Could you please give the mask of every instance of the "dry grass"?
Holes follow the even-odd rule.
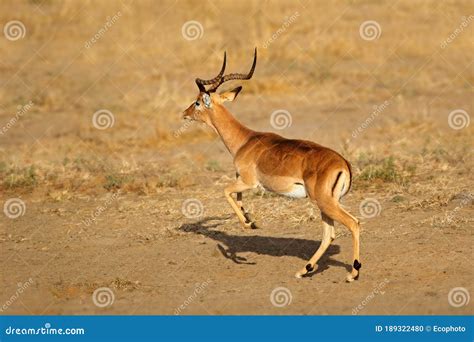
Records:
[[[392,103],[359,138],[349,142],[343,151],[356,167],[358,189],[397,187],[409,192],[420,183],[443,183],[443,187],[451,187],[450,177],[460,174],[464,177],[473,164],[469,148],[472,144],[472,128],[457,133],[446,128],[446,115],[454,108],[473,109],[469,94],[473,80],[469,38],[472,28],[460,35],[445,49],[440,48],[440,37],[448,37],[473,8],[472,2],[402,1],[398,2],[340,1],[330,3],[309,1],[268,3],[223,1],[217,5],[206,3],[197,6],[192,1],[166,2],[158,6],[155,2],[81,2],[25,1],[2,2],[0,16],[5,23],[14,7],[27,29],[26,38],[15,42],[0,40],[2,80],[0,120],[7,123],[19,106],[31,101],[35,104],[5,135],[1,136],[0,188],[6,193],[24,192],[81,194],[121,190],[143,194],[157,193],[163,188],[182,189],[198,182],[189,175],[200,171],[233,174],[229,160],[222,156],[215,157],[214,134],[208,130],[182,126],[178,115],[195,96],[194,76],[210,76],[219,64],[223,49],[229,52],[231,70],[240,70],[247,67],[253,46],[259,46],[259,63],[255,79],[245,85],[241,111],[260,121],[262,129],[271,130],[267,114],[258,114],[263,107],[268,114],[275,108],[288,108],[297,115],[312,110],[350,123],[341,125],[336,137],[309,137],[339,149],[355,127],[366,119],[372,107],[388,99]],[[115,113],[115,126],[100,132],[91,125],[92,114],[103,107]],[[383,29],[380,39],[368,43],[359,37],[359,25],[366,20],[377,20]],[[188,41],[182,38],[181,27],[187,20],[199,20],[205,29],[203,39]],[[83,45],[118,11],[123,15],[88,49]],[[300,15],[267,49],[262,47],[292,14]],[[295,135],[306,136],[303,124]],[[331,124],[332,119],[324,118],[323,124]]]

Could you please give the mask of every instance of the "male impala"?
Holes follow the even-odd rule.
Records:
[[[304,267],[295,274],[299,278],[315,270],[318,261],[335,237],[334,221],[338,221],[351,231],[353,240],[353,269],[346,279],[350,282],[358,278],[361,265],[359,255],[359,221],[340,206],[339,201],[350,189],[352,177],[350,164],[337,152],[310,141],[287,139],[276,134],[253,131],[239,122],[222,104],[227,101],[233,101],[241,90],[241,86],[227,92],[215,93],[219,86],[229,80],[249,80],[252,76],[256,67],[257,52],[255,48],[253,64],[247,75],[235,73],[224,75],[226,63],[226,54],[224,53],[223,65],[218,75],[211,80],[195,79],[200,92],[196,100],[184,111],[183,118],[203,122],[214,129],[232,155],[237,173],[236,181],[224,189],[225,196],[244,228],[255,228],[255,224],[242,205],[242,192],[259,186],[282,195],[298,198],[309,197],[321,209],[323,225],[323,237],[319,248]],[[236,194],[236,201],[231,195]],[[205,85],[211,86],[206,90]]]

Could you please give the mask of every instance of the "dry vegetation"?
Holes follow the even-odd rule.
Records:
[[[114,249],[120,239],[133,250],[113,258],[144,254],[138,246],[175,242],[177,250],[188,249],[191,239],[212,238],[219,240],[221,232],[209,233],[209,226],[196,224],[194,236],[192,221],[181,215],[181,203],[188,198],[198,198],[204,205],[206,218],[230,214],[220,190],[234,175],[232,161],[212,131],[198,125],[183,126],[180,115],[198,93],[193,78],[212,76],[220,65],[223,51],[228,50],[228,70],[244,72],[250,63],[254,45],[260,49],[255,79],[244,85],[244,92],[230,108],[242,122],[258,130],[274,131],[289,137],[310,139],[338,150],[352,162],[356,180],[346,203],[357,216],[359,203],[365,198],[376,198],[382,205],[382,216],[369,220],[363,231],[364,251],[371,246],[369,240],[388,237],[400,247],[415,228],[425,238],[436,228],[442,236],[418,251],[429,261],[452,229],[459,229],[461,242],[455,244],[465,257],[472,253],[473,124],[457,131],[448,126],[448,113],[461,108],[472,116],[472,85],[474,81],[472,61],[473,22],[443,49],[440,45],[474,10],[472,1],[207,1],[65,1],[1,1],[0,24],[15,19],[25,23],[26,37],[16,41],[0,38],[0,128],[6,126],[21,106],[34,103],[0,138],[0,200],[19,197],[27,203],[27,215],[17,219],[0,218],[0,241],[2,260],[14,260],[19,253],[27,265],[35,265],[36,251],[43,251],[41,266],[56,255],[83,255],[70,244],[84,245],[86,256],[97,256],[90,245]],[[52,270],[36,284],[54,304],[44,303],[33,295],[30,303],[16,306],[16,312],[92,312],[77,306],[76,297],[83,303],[97,284],[108,284],[117,291],[123,291],[115,282],[130,282],[126,290],[166,297],[178,280],[136,285],[148,281],[126,270],[100,278],[92,271],[78,280],[71,270],[58,277]],[[278,225],[278,230],[261,229],[257,234],[264,236],[281,234],[290,224],[286,237],[303,235],[298,226],[309,226],[305,239],[318,239],[319,215],[310,203],[290,200],[256,192],[247,198],[258,220]],[[80,222],[103,200],[120,190],[120,199],[98,219],[98,223],[89,227]],[[178,293],[159,309],[135,309],[137,313],[170,313],[188,291],[188,281],[179,279]],[[195,313],[247,313],[247,305],[236,300],[232,307],[216,309],[209,303],[220,298],[217,293],[206,305],[188,310]],[[278,132],[270,125],[270,114],[277,109],[287,109],[292,115],[292,126]],[[114,113],[114,127],[100,131],[92,125],[92,114],[103,108]],[[372,42],[360,38],[359,27],[365,20],[376,20],[382,28],[381,36]],[[188,20],[198,20],[204,28],[203,37],[192,42],[183,38],[181,27]],[[312,312],[295,303],[287,313],[349,313],[351,306],[327,304],[322,311]],[[25,265],[15,279],[1,277],[1,284],[6,299],[18,281],[24,281],[33,270]],[[468,285],[449,282],[464,272],[463,265],[453,269],[440,288],[428,290],[443,296],[449,287]],[[390,104],[355,138],[351,135],[384,100]],[[305,261],[290,257],[285,269],[274,277],[285,280]],[[119,11],[120,17],[89,49],[84,45]],[[265,49],[264,45],[294,12],[299,16]],[[224,226],[211,228],[243,235],[233,218],[225,218]],[[391,313],[392,303],[366,310],[367,313]],[[426,310],[437,313],[451,310],[436,302]],[[378,258],[380,245],[367,251],[366,258]],[[166,251],[157,262],[173,267]],[[214,273],[215,268],[205,265],[194,273]],[[13,262],[3,264],[2,273],[19,266]],[[388,247],[391,261],[397,256],[397,248]],[[208,251],[190,254],[206,260]],[[349,236],[343,254],[346,259],[350,250]],[[46,243],[53,237],[62,243],[56,246]],[[401,313],[417,313],[417,304]],[[255,310],[249,313],[276,313],[269,309]],[[242,250],[247,258],[259,249]],[[134,313],[118,306],[116,313]],[[106,261],[103,269],[111,269],[113,261]],[[348,233],[340,229],[337,234],[344,239]],[[158,294],[148,288],[162,285]],[[472,281],[472,270],[462,278]],[[187,273],[177,260],[179,272]],[[129,298],[121,292],[124,303]]]

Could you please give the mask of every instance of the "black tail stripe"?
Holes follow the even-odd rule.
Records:
[[[339,179],[342,174],[342,171],[340,171],[337,176],[336,180],[332,188],[332,194],[334,197],[334,191]]]
[[[352,184],[352,176],[353,178],[352,172],[352,168],[349,162],[346,161],[347,167],[348,165],[350,179],[349,180],[349,186],[347,191],[345,192],[348,193],[351,188]]]

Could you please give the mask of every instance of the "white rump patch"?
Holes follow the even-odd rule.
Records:
[[[341,191],[340,193],[339,200],[342,198],[345,193],[344,194],[345,183],[345,181],[342,185]]]
[[[292,190],[289,192],[281,193],[281,195],[294,198],[305,198],[307,197],[307,193],[304,185],[302,184],[294,184]]]

